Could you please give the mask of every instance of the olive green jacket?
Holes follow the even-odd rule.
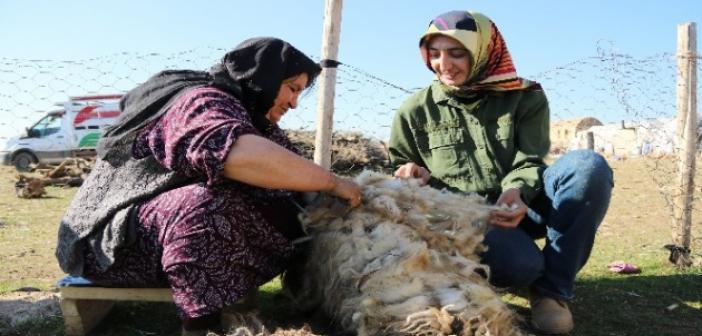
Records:
[[[432,176],[430,183],[433,187],[465,192],[476,192],[494,199],[502,191],[512,188],[520,188],[522,199],[528,204],[542,188],[541,176],[546,167],[544,160],[550,147],[549,132],[549,111],[547,99],[540,86],[536,85],[528,89],[498,92],[492,91],[481,91],[468,98],[458,98],[447,93],[439,81],[434,81],[430,86],[414,94],[399,108],[392,125],[389,146],[390,161],[395,169],[408,162],[413,162],[428,169]]]

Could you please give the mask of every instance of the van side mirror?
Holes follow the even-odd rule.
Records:
[[[22,137],[25,138],[31,138],[36,137],[36,133],[34,130],[34,129],[26,127],[24,133]]]

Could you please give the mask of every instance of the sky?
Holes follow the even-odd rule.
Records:
[[[519,74],[528,77],[597,54],[598,46],[605,45],[616,52],[638,58],[664,53],[675,53],[676,47],[677,25],[684,22],[702,23],[702,0],[667,0],[663,1],[629,0],[550,1],[486,0],[463,1],[449,0],[434,1],[420,0],[345,0],[343,6],[338,60],[392,83],[408,88],[424,87],[433,77],[422,63],[417,48],[418,39],[433,17],[449,10],[472,10],[484,13],[496,23],[505,39]],[[70,1],[0,0],[0,59],[80,60],[122,52],[171,53],[203,47],[230,49],[246,38],[257,36],[275,36],[288,41],[307,54],[318,56],[321,52],[324,0],[190,1],[168,0],[133,1],[129,0],[97,1],[74,0]]]

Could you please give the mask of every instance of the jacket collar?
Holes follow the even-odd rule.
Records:
[[[432,81],[431,85],[432,97],[434,102],[438,104],[444,104],[453,100],[454,100],[446,91],[442,86],[440,81],[436,79]]]
[[[484,101],[490,95],[495,93],[493,92],[480,91],[475,93],[476,97],[467,101],[450,94],[441,83],[440,81],[435,79],[431,85],[431,92],[433,101],[438,105],[445,105],[463,109],[470,109]]]

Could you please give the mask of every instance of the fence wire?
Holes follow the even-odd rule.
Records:
[[[601,121],[605,130],[599,133],[595,148],[615,160],[647,155],[647,168],[652,182],[667,202],[671,215],[673,207],[672,197],[676,194],[674,184],[678,168],[672,152],[672,146],[676,108],[677,62],[675,54],[663,53],[640,58],[617,52],[611,43],[603,42],[598,46],[596,54],[534,74],[520,74],[541,83],[549,99],[552,121],[567,120],[590,117]],[[201,48],[170,54],[148,53],[121,53],[81,60],[36,60],[0,58],[0,144],[31,126],[48,112],[57,109],[56,104],[65,101],[72,96],[124,93],[163,69],[182,69],[205,70],[215,63],[227,50],[220,48]],[[355,132],[381,141],[389,137],[391,122],[395,111],[407,97],[419,89],[392,82],[343,62],[338,68],[335,103],[334,129],[338,131]],[[286,115],[281,123],[282,127],[294,130],[313,130],[315,125],[317,88],[313,87],[304,94],[297,109]],[[617,137],[622,127],[633,130],[633,139],[640,144],[627,149],[615,151],[614,145],[608,144],[607,134]],[[695,219],[693,238],[698,247],[702,244],[699,220]],[[694,209],[700,210],[701,189],[696,187],[694,197]]]

